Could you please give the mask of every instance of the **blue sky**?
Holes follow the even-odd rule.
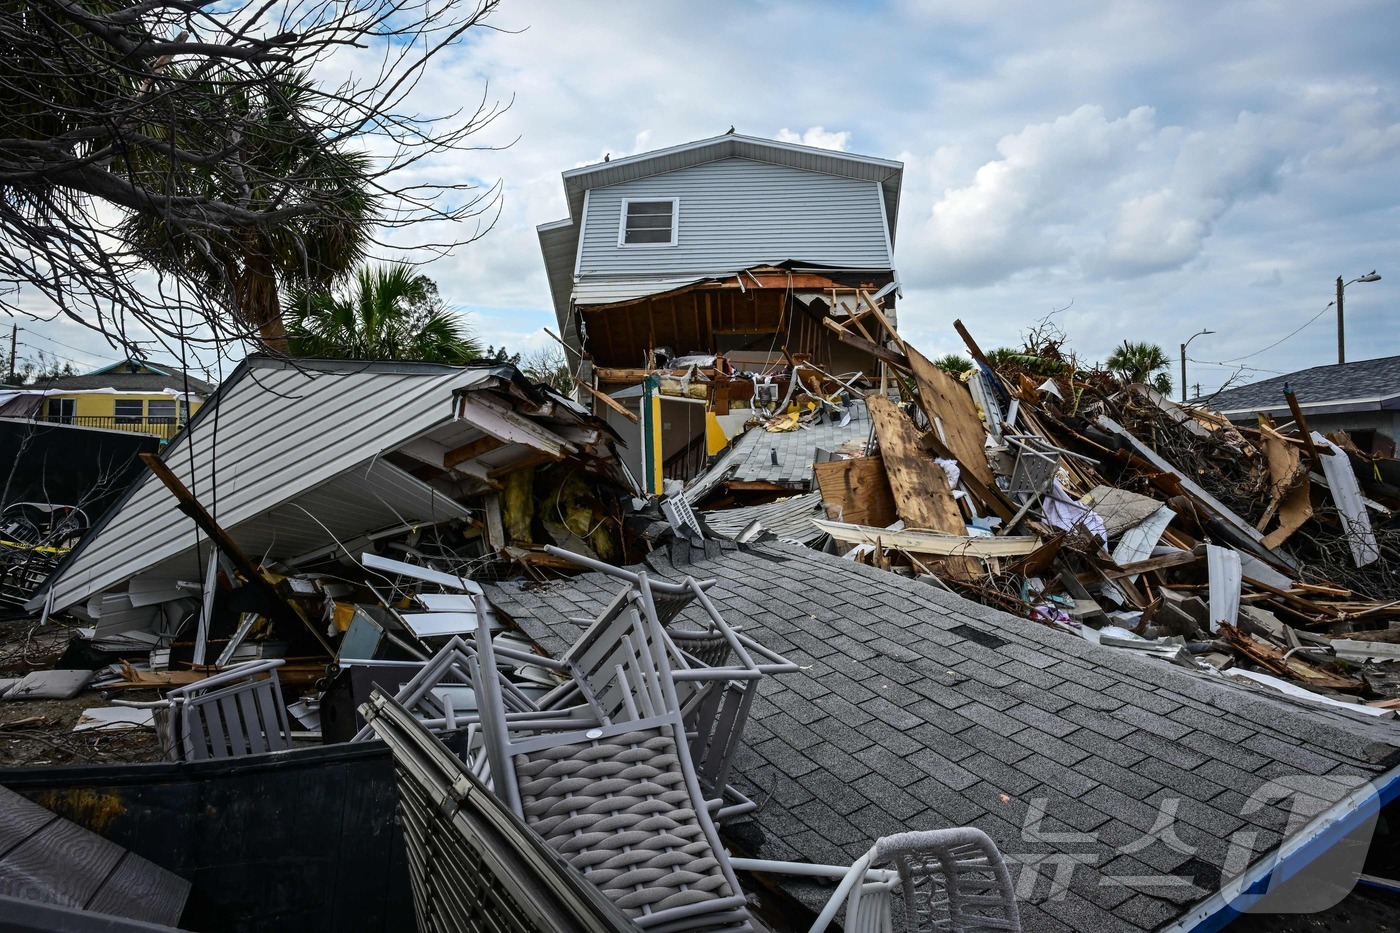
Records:
[[[416,104],[436,113],[480,95],[483,84],[515,104],[480,140],[494,145],[520,139],[504,152],[462,153],[422,171],[450,177],[501,178],[505,197],[499,224],[484,239],[426,268],[449,300],[467,310],[483,341],[520,348],[542,345],[553,317],[533,227],[566,215],[559,173],[568,167],[719,134],[732,124],[748,135],[795,138],[906,162],[896,261],[905,288],[900,320],[907,335],[932,355],[961,348],[950,323],[961,316],[984,346],[1016,344],[1022,331],[1053,309],[1082,359],[1101,359],[1125,338],[1155,341],[1174,355],[1180,342],[1204,327],[1217,332],[1192,343],[1190,380],[1209,392],[1237,370],[1210,363],[1244,357],[1238,381],[1335,361],[1335,318],[1332,310],[1274,349],[1257,352],[1320,312],[1332,298],[1334,278],[1379,270],[1384,280],[1347,289],[1349,359],[1400,354],[1400,89],[1393,40],[1400,31],[1400,5],[1375,2],[1221,2],[1032,3],[962,0],[871,3],[563,3],[506,1],[492,21],[516,34],[483,32],[424,81]],[[107,353],[76,327],[21,323],[35,332],[30,347],[61,351],[41,338],[60,339],[83,362]]]

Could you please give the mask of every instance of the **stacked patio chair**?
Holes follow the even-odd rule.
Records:
[[[687,727],[691,753],[701,785],[708,792],[715,818],[722,821],[756,810],[756,805],[727,782],[759,681],[763,676],[796,672],[799,666],[762,646],[727,623],[705,591],[715,583],[688,577],[677,583],[655,579],[644,573],[619,568],[550,546],[546,551],[623,582],[625,588],[563,659],[582,663],[575,679],[588,681],[591,656],[583,647],[586,642],[598,640],[606,621],[622,611],[651,621],[657,627],[681,713]],[[680,616],[692,604],[699,609],[704,621],[696,624]]]
[[[598,713],[598,724],[563,732],[530,717],[509,718],[495,668],[494,645],[481,638],[477,655],[481,731],[495,795],[591,881],[640,928],[651,931],[751,930],[744,897],[720,844],[690,754],[669,654],[673,649],[653,614],[637,612],[635,590],[622,591],[564,658],[580,672],[572,689],[559,692],[555,702],[575,702]],[[482,598],[477,607],[484,619],[491,609]],[[557,717],[558,709],[541,709],[541,717]]]

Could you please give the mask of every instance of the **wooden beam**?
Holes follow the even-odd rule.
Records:
[[[902,354],[891,350],[852,334],[841,327],[831,318],[822,318],[823,325],[835,333],[839,341],[848,345],[864,351],[883,361],[907,370],[909,366],[908,359]]]
[[[449,469],[505,445],[505,441],[488,434],[482,437],[450,450],[445,453],[443,459],[443,466]]]
[[[577,452],[575,446],[551,431],[512,410],[508,405],[479,393],[461,396],[460,417],[484,432],[506,442],[521,443],[549,454],[555,459],[560,459],[567,453]]]
[[[878,543],[884,547],[940,556],[970,556],[985,558],[1021,556],[1031,554],[1041,546],[1041,540],[1035,536],[978,537],[948,534],[912,529],[901,531],[849,523],[812,519],[815,525],[837,540],[846,543]]]
[[[626,418],[635,424],[640,422],[639,416],[605,393],[599,391],[581,380],[576,380],[577,384],[588,392],[610,409]]]

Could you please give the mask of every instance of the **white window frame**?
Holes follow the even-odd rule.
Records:
[[[653,197],[638,197],[636,198],[624,198],[621,203],[618,238],[617,244],[619,248],[633,249],[642,248],[663,248],[678,246],[679,198]],[[625,243],[628,206],[632,203],[657,203],[669,202],[672,206],[672,213],[671,236],[669,242],[655,243]]]

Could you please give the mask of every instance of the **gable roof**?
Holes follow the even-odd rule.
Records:
[[[1290,816],[1287,803],[1265,793],[1292,776],[1348,782],[1360,777],[1393,797],[1400,763],[1400,725],[1305,706],[1106,647],[961,599],[935,587],[800,547],[776,544],[744,547],[709,542],[704,552],[680,544],[650,555],[651,570],[671,579],[683,573],[717,580],[709,595],[722,612],[758,641],[802,665],[802,672],[762,680],[735,764],[738,788],[763,804],[750,821],[724,827],[737,855],[848,865],[883,834],[970,824],[988,833],[1014,862],[1044,855],[1073,860],[1067,891],[1053,897],[1049,885],[1056,861],[1045,862],[1032,894],[1019,900],[1026,931],[1152,930],[1179,923],[1190,928],[1229,917],[1226,901],[1273,870]],[[549,653],[561,652],[578,630],[566,619],[598,611],[617,589],[616,581],[591,574],[543,584],[514,582],[487,587],[489,599]],[[1232,880],[1221,876],[1233,842],[1254,833],[1248,873]],[[1149,838],[1164,806],[1177,799],[1173,829],[1188,853]],[[779,877],[785,890],[814,908],[825,902],[831,889]],[[1334,809],[1356,814],[1347,797]]]
[[[1195,401],[1229,417],[1252,417],[1255,413],[1289,414],[1283,391],[1285,385],[1291,386],[1304,413],[1324,414],[1386,409],[1400,409],[1400,355],[1377,359],[1319,366],[1245,385],[1200,398]]]
[[[438,456],[484,433],[460,409],[457,392],[518,394],[558,410],[557,419],[566,423],[592,419],[579,406],[525,380],[514,366],[487,361],[460,367],[434,363],[299,359],[251,356],[243,360],[215,394],[161,452],[167,466],[247,553],[285,559],[352,538],[368,530],[414,521],[435,521],[466,516],[467,510],[443,492],[384,460],[383,455],[414,442]],[[155,474],[142,471],[123,498],[50,575],[34,604],[50,593],[53,607],[69,608],[142,572],[163,579],[200,579],[202,540]],[[533,450],[508,442],[478,457],[492,468]]]
[[[567,170],[562,173],[569,218],[539,225],[537,230],[558,320],[564,322],[573,285],[573,269],[578,246],[586,190],[600,188],[726,159],[741,159],[774,164],[814,172],[880,183],[891,249],[895,240],[903,162],[736,134],[728,134]]]
[[[215,386],[203,379],[171,366],[157,366],[138,360],[126,360],[86,374],[54,377],[35,384],[32,388],[40,388],[52,391],[106,389],[136,393],[162,392],[167,390],[190,393],[207,397],[215,391]],[[134,363],[143,370],[135,373],[128,371],[128,366]]]

